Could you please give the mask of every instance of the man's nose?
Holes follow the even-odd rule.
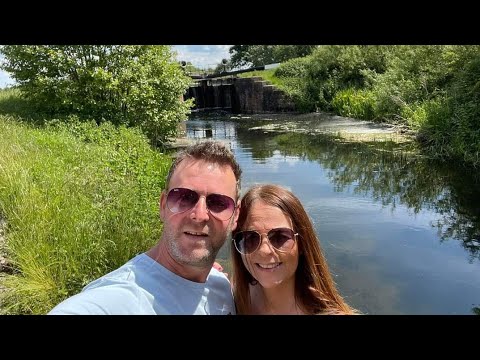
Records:
[[[191,218],[196,221],[200,222],[209,220],[209,213],[208,209],[206,205],[206,200],[205,196],[200,196],[200,198],[192,209],[191,214]]]

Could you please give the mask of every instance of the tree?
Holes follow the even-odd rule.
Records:
[[[169,46],[157,46],[137,45],[133,46],[113,45],[51,45],[45,46],[7,45],[0,48],[5,58],[2,68],[9,73],[18,83],[23,95],[34,103],[40,111],[44,111],[52,115],[63,114],[76,114],[82,119],[95,119],[97,123],[109,121],[115,124],[122,124],[141,127],[154,142],[163,141],[176,134],[178,123],[189,113],[192,103],[181,99],[192,80],[182,72],[180,64],[176,62]]]
[[[308,56],[316,47],[316,45],[235,45],[229,48],[229,52],[231,55],[231,61],[232,67],[258,66],[281,62],[294,58]]]

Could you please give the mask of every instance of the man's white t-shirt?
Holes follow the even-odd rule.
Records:
[[[50,311],[48,315],[98,315],[102,314],[121,315],[223,315],[235,314],[235,307],[230,283],[224,273],[212,268],[205,283],[192,282],[173,273],[145,254],[140,254],[135,257],[119,268],[90,283],[79,293],[63,301]]]

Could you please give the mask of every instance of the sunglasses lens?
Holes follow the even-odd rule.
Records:
[[[174,213],[178,213],[186,211],[194,207],[197,202],[199,198],[198,194],[194,191],[189,189],[183,188],[174,188],[168,193],[167,198],[167,205],[170,210]]]
[[[280,250],[286,250],[292,248],[295,242],[294,238],[295,236],[293,230],[286,228],[280,228],[276,229],[272,229],[268,234],[268,237],[271,244],[276,248]]]
[[[216,194],[211,194],[206,197],[206,201],[207,207],[212,214],[216,217],[221,220],[228,220],[232,215],[234,211],[235,205],[234,200],[226,195]]]
[[[199,199],[199,194],[191,189],[183,188],[172,188],[167,195],[167,208],[174,213],[180,213],[191,209],[195,206]],[[225,195],[217,194],[209,194],[206,198],[206,206],[210,213],[219,220],[227,220],[231,218],[235,209],[235,203],[233,199]]]
[[[236,249],[241,253],[245,255],[251,254],[257,250],[261,241],[261,235],[257,232],[252,230],[250,231],[242,231],[235,234],[233,239]],[[293,230],[288,228],[277,228],[269,231],[267,235],[271,245],[278,250],[285,251],[292,249],[295,243],[295,234]]]
[[[253,252],[257,249],[260,242],[260,234],[254,231],[244,231],[236,234],[234,238],[234,243],[236,248],[240,253],[245,254],[249,254]]]

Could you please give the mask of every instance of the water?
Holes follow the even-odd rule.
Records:
[[[260,130],[248,130],[274,121],[230,117],[200,117],[186,121],[186,133],[188,138],[208,138],[228,140],[243,171],[242,192],[257,183],[275,183],[287,187],[299,197],[313,221],[335,280],[341,293],[349,304],[366,314],[472,314],[480,312],[480,186],[471,173],[433,162],[410,152],[408,147],[396,147],[392,144],[356,144],[340,143],[327,136],[286,133],[281,135]],[[218,254],[221,259],[228,259],[228,245]]]

